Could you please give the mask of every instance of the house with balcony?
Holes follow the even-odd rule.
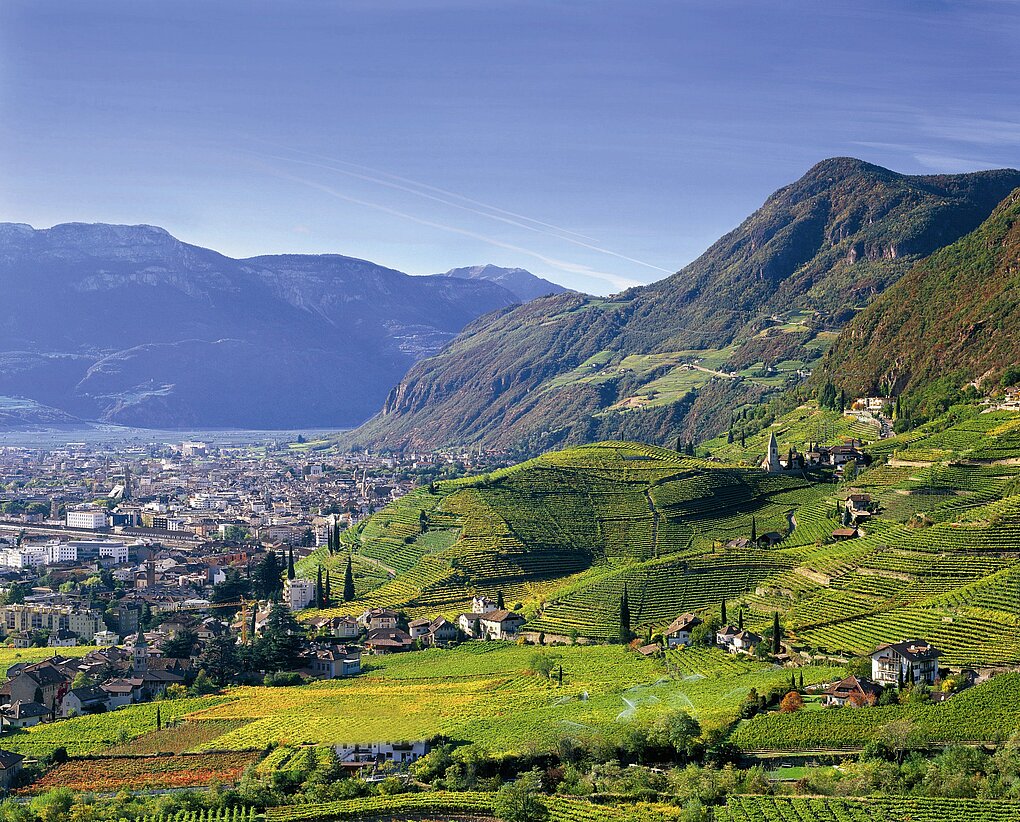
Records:
[[[941,653],[933,646],[923,639],[912,639],[894,643],[882,644],[871,653],[872,671],[871,680],[881,684],[897,685],[918,683],[933,684],[938,677],[938,659]]]

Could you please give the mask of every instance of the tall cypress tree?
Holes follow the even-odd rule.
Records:
[[[772,645],[772,651],[775,656],[781,653],[782,645],[782,631],[779,619],[778,611],[774,611]]]
[[[352,557],[349,553],[345,573],[343,591],[343,598],[345,602],[349,602],[355,599],[355,590],[352,566]]]
[[[738,612],[738,629],[743,631],[744,625],[744,620],[742,607]]]
[[[751,530],[751,537],[750,535],[751,542],[757,542],[757,534],[756,521],[755,517],[752,517]]]
[[[325,574],[324,587],[324,604],[328,607],[331,602],[331,592],[330,573],[328,567]]]
[[[323,578],[322,567],[320,564],[317,569],[317,575],[315,593],[316,607],[321,608],[323,607]]]
[[[726,601],[724,597],[721,601],[721,623],[724,627],[727,623],[727,616]]]
[[[497,610],[505,610],[505,605],[504,598],[502,590],[497,591],[497,604],[496,606]]]
[[[620,639],[621,643],[625,644],[629,643],[632,637],[631,628],[631,621],[628,594],[626,584],[620,602]]]
[[[289,547],[288,561],[287,576],[288,580],[292,580],[295,578],[295,574],[294,555],[293,546]]]

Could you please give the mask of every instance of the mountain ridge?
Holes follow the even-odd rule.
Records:
[[[479,279],[497,283],[516,295],[522,304],[539,297],[566,292],[568,289],[547,279],[539,277],[523,268],[506,268],[488,264],[456,268],[434,276],[475,280]]]
[[[389,389],[416,359],[438,352],[467,322],[491,310],[517,304],[516,296],[492,282],[411,276],[367,261],[341,255],[269,255],[237,259],[181,241],[159,226],[69,222],[41,230],[19,223],[0,224],[0,284],[8,309],[0,324],[0,396],[24,396],[75,417],[145,427],[173,428],[192,425],[266,428],[354,426],[374,413]]]
[[[731,409],[784,386],[823,354],[837,329],[923,257],[974,229],[1020,181],[1020,172],[1010,169],[958,175],[907,176],[853,158],[835,158],[815,164],[802,178],[774,192],[761,207],[689,265],[664,280],[604,299],[572,294],[541,298],[517,309],[504,309],[471,324],[437,356],[418,362],[390,393],[380,414],[353,434],[353,444],[426,447],[471,444],[517,449],[526,454],[616,436],[663,442],[678,436],[694,439],[717,435]]]

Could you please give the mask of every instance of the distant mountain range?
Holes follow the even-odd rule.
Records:
[[[733,409],[781,389],[814,367],[846,323],[924,258],[976,229],[1020,183],[1020,170],[1001,170],[957,175],[907,176],[851,158],[835,158],[818,163],[799,180],[771,195],[763,206],[691,264],[662,281],[603,300],[572,293],[540,298],[520,307],[506,308],[470,324],[452,344],[435,356],[417,363],[390,393],[381,414],[354,433],[353,443],[424,447],[478,443],[535,453],[569,444],[621,437],[662,443],[681,438],[702,439],[724,430]]]
[[[357,426],[379,408],[387,393],[415,361],[435,354],[469,322],[492,310],[507,309],[523,299],[482,272],[476,276],[411,276],[363,260],[337,255],[285,255],[235,259],[180,241],[157,227],[71,223],[43,229],[0,223],[0,290],[5,304],[0,320],[0,396],[32,399],[8,403],[0,415],[0,427],[86,419],[146,427],[239,427]],[[527,271],[511,276],[512,283],[529,284]]]
[[[502,286],[515,295],[522,304],[539,297],[562,293],[569,289],[537,276],[521,268],[503,268],[491,265],[478,266],[453,269],[437,276],[451,277],[470,280],[486,280]]]

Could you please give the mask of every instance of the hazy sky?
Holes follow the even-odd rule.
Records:
[[[1020,164],[1020,2],[985,2],[783,2],[547,0],[543,2],[424,0],[288,0],[279,2],[3,0],[0,4],[0,219],[44,226],[71,220],[157,224],[185,240],[236,256],[278,252],[339,252],[420,274],[484,262],[521,266],[578,289],[604,293],[660,278],[688,262],[781,187],[826,156],[853,155],[908,173],[954,172]]]

